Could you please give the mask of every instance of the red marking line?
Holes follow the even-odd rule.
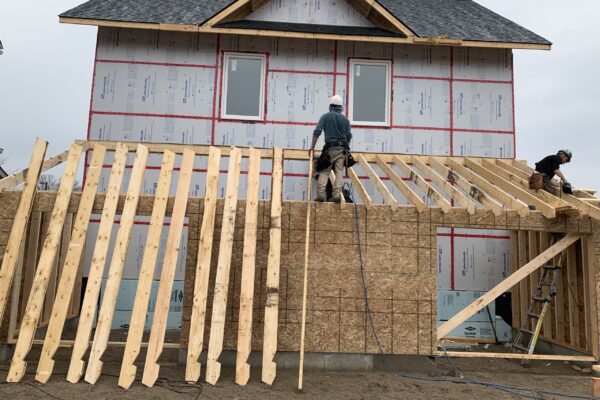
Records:
[[[420,76],[393,75],[393,79],[401,79],[424,80],[428,80],[451,81],[457,82],[476,83],[499,84],[511,84],[514,82],[511,80],[507,81],[497,80],[475,79],[460,78],[442,77]]]
[[[141,65],[163,66],[170,67],[181,67],[198,68],[202,68],[211,69],[218,68],[214,65],[198,64],[168,63],[144,61],[118,60],[97,59],[96,61],[100,63],[130,64]]]
[[[218,73],[219,61],[220,39],[220,34],[217,34],[216,41],[215,67],[213,87],[213,99],[212,116],[211,139],[210,144],[214,145],[215,134],[216,124],[216,107],[217,95]],[[220,97],[219,99],[219,114],[220,112]],[[221,69],[221,81],[222,79],[222,67]]]
[[[516,138],[515,109],[515,105],[514,82],[514,59],[513,54],[511,49],[510,55],[511,53],[511,75],[512,89],[511,87],[512,93],[512,103],[513,125],[513,159],[516,159]]]
[[[91,114],[104,115],[131,116],[138,117],[146,117],[169,118],[185,119],[202,120],[213,120],[213,118],[209,116],[193,116],[189,115],[167,114],[141,113],[118,112],[108,111],[92,111]]]
[[[451,233],[438,233],[437,236],[444,237],[452,237],[468,238],[491,239],[510,239],[510,236],[501,235],[497,235],[475,234],[462,234],[452,233],[454,230],[454,228],[451,228]]]

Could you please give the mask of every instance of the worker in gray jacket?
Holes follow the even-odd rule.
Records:
[[[312,143],[310,149],[313,150],[323,130],[325,131],[325,143],[322,154],[319,162],[320,168],[317,168],[318,175],[317,196],[317,201],[323,202],[327,200],[326,195],[326,187],[332,168],[335,174],[335,181],[333,185],[332,196],[332,201],[336,202],[340,202],[341,198],[344,166],[346,155],[349,151],[352,134],[349,120],[342,113],[342,98],[338,95],[334,95],[330,101],[329,111],[321,116],[317,125],[313,133]]]

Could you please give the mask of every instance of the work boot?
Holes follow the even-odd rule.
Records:
[[[332,196],[331,200],[335,203],[340,203],[341,201],[341,196],[339,195],[335,196]]]
[[[326,201],[325,196],[324,194],[321,194],[317,195],[316,201],[319,202],[324,202]]]

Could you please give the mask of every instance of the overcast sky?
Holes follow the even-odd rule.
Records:
[[[479,3],[554,42],[552,51],[515,50],[515,90],[517,142],[517,158],[528,159],[531,164],[545,155],[566,147],[574,152],[573,162],[562,169],[574,186],[600,189],[600,96],[600,56],[600,0],[580,0],[569,2],[560,0],[479,0]],[[7,158],[3,167],[9,172],[26,166],[36,135],[50,140],[49,155],[62,151],[74,140],[86,138],[96,27],[59,24],[57,15],[83,2],[83,0],[26,0],[22,1],[5,1],[0,12],[0,38],[6,50],[0,57],[0,148],[6,149],[2,157]]]

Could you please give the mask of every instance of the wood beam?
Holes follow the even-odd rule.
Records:
[[[452,207],[449,201],[445,199],[443,195],[421,177],[418,173],[399,157],[395,156],[393,160],[396,166],[397,166],[401,169],[403,173],[409,176],[410,180],[414,182],[426,195],[428,197],[436,201],[436,202],[442,209],[443,213],[449,213]]]
[[[372,201],[369,195],[364,187],[360,181],[360,179],[352,168],[348,168],[348,174],[351,180],[353,187],[359,195],[364,205],[368,208],[370,208]]]
[[[128,389],[134,382],[137,370],[135,363],[140,351],[148,307],[159,247],[166,211],[175,159],[175,154],[167,149],[163,155],[149,227],[136,290],[122,363],[118,383],[123,388]]]
[[[445,356],[460,358],[492,358],[530,360],[557,361],[584,362],[593,362],[597,360],[592,356],[584,356],[556,355],[527,354],[507,353],[468,352],[450,351],[441,352],[436,350],[435,355],[440,357]]]
[[[461,206],[467,209],[467,212],[471,215],[475,214],[476,204],[472,201],[451,183],[439,175],[423,161],[421,157],[413,156],[412,158],[413,164],[420,168],[430,180],[444,190],[449,197]]]
[[[514,197],[534,206],[541,211],[546,218],[555,218],[556,214],[555,208],[510,182],[504,179],[476,162],[466,158],[464,161],[466,167],[467,167],[482,177]]]
[[[581,238],[580,235],[570,233],[522,267],[468,306],[442,325],[437,328],[437,339],[440,340],[455,328],[487,305],[533,272]]]
[[[502,204],[494,199],[479,188],[446,166],[435,157],[429,157],[429,166],[443,177],[445,176],[447,180],[453,182],[472,197],[474,199],[481,203],[485,207],[491,210],[497,216],[502,215],[504,209]]]
[[[24,169],[16,172],[4,178],[0,179],[0,191],[13,188],[21,183],[25,181],[29,168]],[[44,160],[42,164],[40,173],[48,170],[66,161],[69,152],[68,150]]]
[[[378,155],[374,158],[377,164],[388,177],[402,193],[409,203],[415,206],[419,212],[422,212],[428,208],[426,203],[422,199],[404,180],[385,162],[381,156]]]
[[[394,210],[397,207],[398,203],[389,190],[371,167],[362,154],[358,155],[358,160],[359,164],[363,169],[371,181],[387,203],[391,205]]]

